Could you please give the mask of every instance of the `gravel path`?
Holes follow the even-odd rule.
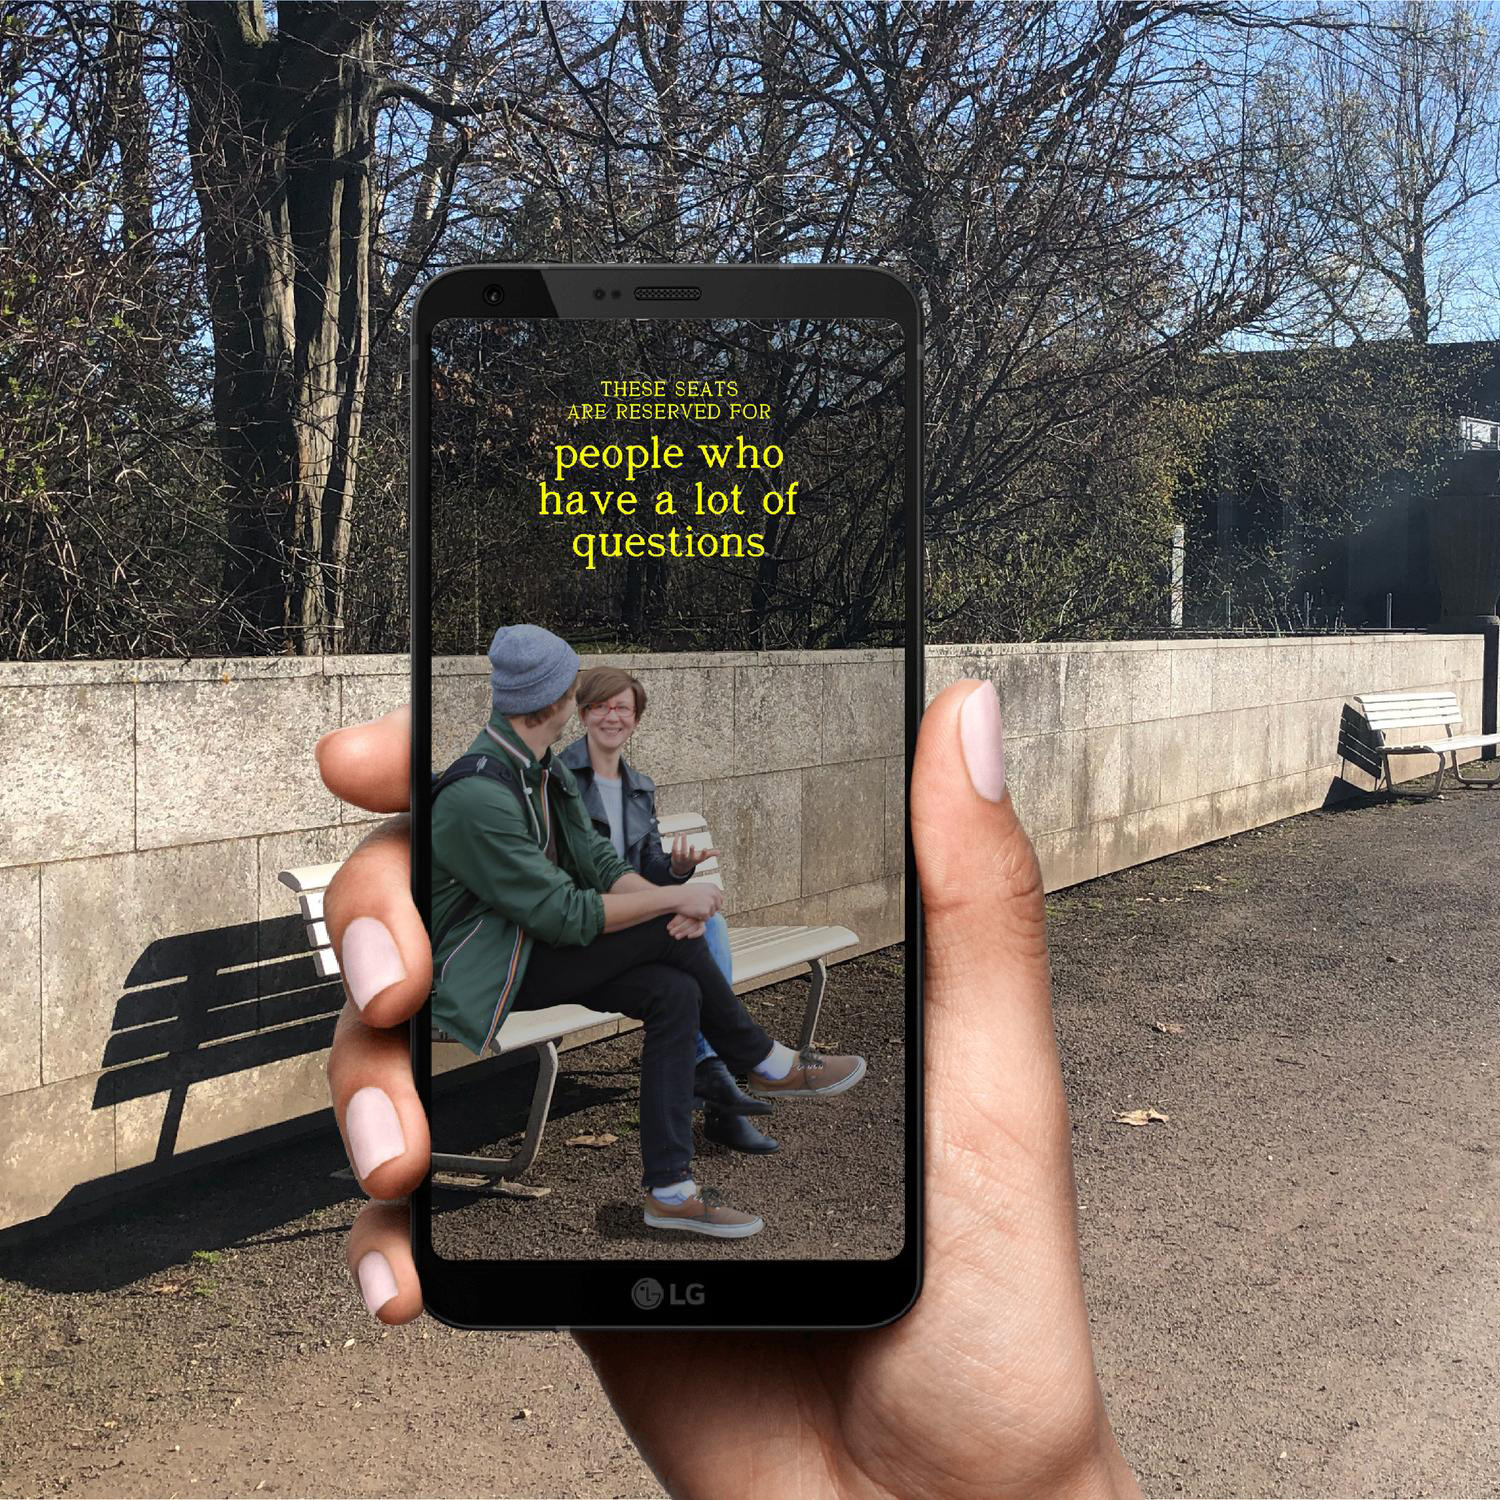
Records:
[[[1496,1141],[1500,1023],[1500,894],[1491,853],[1500,798],[1452,792],[1443,801],[1320,812],[1059,893],[1050,899],[1058,1025],[1073,1114],[1086,1276],[1104,1386],[1123,1442],[1150,1493],[1161,1495],[1500,1495],[1500,1145]],[[657,1495],[569,1338],[463,1334],[425,1323],[386,1331],[368,1321],[344,1277],[338,1241],[358,1205],[329,1173],[341,1157],[327,1135],[178,1183],[48,1241],[0,1240],[0,1490],[7,1495]],[[877,956],[836,970],[830,988],[832,1040],[853,1045],[845,1004],[881,992]],[[1114,1123],[1115,1113],[1151,1106],[1171,1117],[1140,1129]],[[556,1125],[538,1169],[560,1155],[566,1119]],[[622,1100],[607,1089],[586,1106],[620,1114]]]

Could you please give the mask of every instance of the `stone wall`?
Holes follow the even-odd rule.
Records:
[[[0,664],[0,1039],[0,1228],[99,1197],[326,1107],[325,1057],[341,992],[316,979],[291,894],[275,880],[281,867],[342,859],[375,820],[338,805],[315,776],[310,746],[326,730],[386,713],[408,695],[400,657],[270,661]],[[1053,888],[1317,806],[1340,787],[1336,745],[1340,705],[1353,692],[1416,686],[1458,687],[1468,726],[1480,725],[1481,639],[1470,636],[1398,636],[936,649],[929,656],[930,692],[963,675],[992,676],[1004,702],[1011,787]],[[903,831],[899,669],[892,652],[605,657],[639,672],[651,698],[631,755],[661,783],[661,811],[703,811],[723,853],[729,914],[734,922],[839,922],[859,932],[866,948],[900,940]],[[485,662],[465,657],[436,664],[434,760],[462,751],[487,710]]]
[[[1345,698],[1361,693],[1414,688],[1456,689],[1469,733],[1481,730],[1482,636],[1395,633],[1374,635],[951,647],[928,653],[928,695],[962,676],[990,677],[1000,693],[1006,730],[1007,770],[1014,801],[1038,851],[1048,889],[1064,886],[1302,812],[1372,784],[1369,777],[1339,762],[1338,727]],[[1398,779],[1432,772],[1433,760],[1412,756],[1397,767]],[[1403,742],[1426,739],[1435,731],[1416,729]]]
[[[321,733],[388,712],[409,695],[404,658],[0,664],[0,741],[5,747],[0,823],[0,1229],[120,1188],[227,1141],[326,1107],[325,1057],[342,991],[316,978],[293,895],[276,880],[280,868],[342,859],[378,819],[341,805],[322,787],[310,752]],[[860,934],[862,951],[901,940],[902,746],[898,657],[890,651],[588,658],[638,669],[651,700],[630,754],[661,783],[660,810],[704,812],[723,858],[728,916],[739,924],[839,922]],[[488,714],[488,663],[472,657],[435,664],[434,762],[462,752]]]

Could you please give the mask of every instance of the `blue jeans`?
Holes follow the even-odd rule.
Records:
[[[723,916],[717,913],[707,921],[704,937],[711,955],[727,980],[732,979],[732,971],[727,924]],[[697,1039],[695,1064],[717,1054],[700,1030]]]

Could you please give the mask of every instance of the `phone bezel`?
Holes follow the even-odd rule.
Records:
[[[905,844],[906,1120],[904,1195],[906,1238],[902,1251],[888,1260],[729,1260],[706,1245],[703,1259],[452,1260],[437,1255],[431,1241],[432,1189],[430,1173],[411,1197],[412,1248],[429,1314],[456,1328],[517,1330],[718,1328],[727,1330],[866,1329],[892,1322],[910,1308],[920,1291],[923,1257],[922,929],[920,900],[908,819]],[[905,776],[908,791],[923,693],[922,568],[922,312],[908,283],[884,268],[865,266],[546,265],[485,263],[445,270],[421,287],[412,314],[410,437],[412,745],[427,744],[431,731],[430,538],[430,334],[442,318],[885,319],[901,326],[905,348],[906,537]],[[430,899],[430,827],[424,757],[412,756],[412,880],[414,900],[425,918]],[[430,1004],[425,1004],[409,1027],[417,1092],[430,1119],[432,1103]],[[643,1311],[632,1299],[632,1288],[643,1277],[698,1287],[700,1300]],[[646,285],[697,286],[701,296],[692,302],[636,302],[634,289]],[[526,1273],[526,1297],[519,1305],[503,1271]],[[492,306],[483,294],[492,282],[505,287],[503,303]]]

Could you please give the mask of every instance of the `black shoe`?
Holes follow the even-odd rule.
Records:
[[[696,1064],[694,1091],[696,1100],[703,1104],[729,1114],[742,1115],[750,1114],[761,1115],[772,1113],[773,1107],[770,1102],[757,1099],[741,1091],[725,1063],[718,1056],[711,1056]]]
[[[733,1150],[751,1154],[769,1154],[779,1150],[779,1143],[757,1129],[741,1115],[725,1113],[711,1106],[705,1113],[704,1124],[705,1139]]]

